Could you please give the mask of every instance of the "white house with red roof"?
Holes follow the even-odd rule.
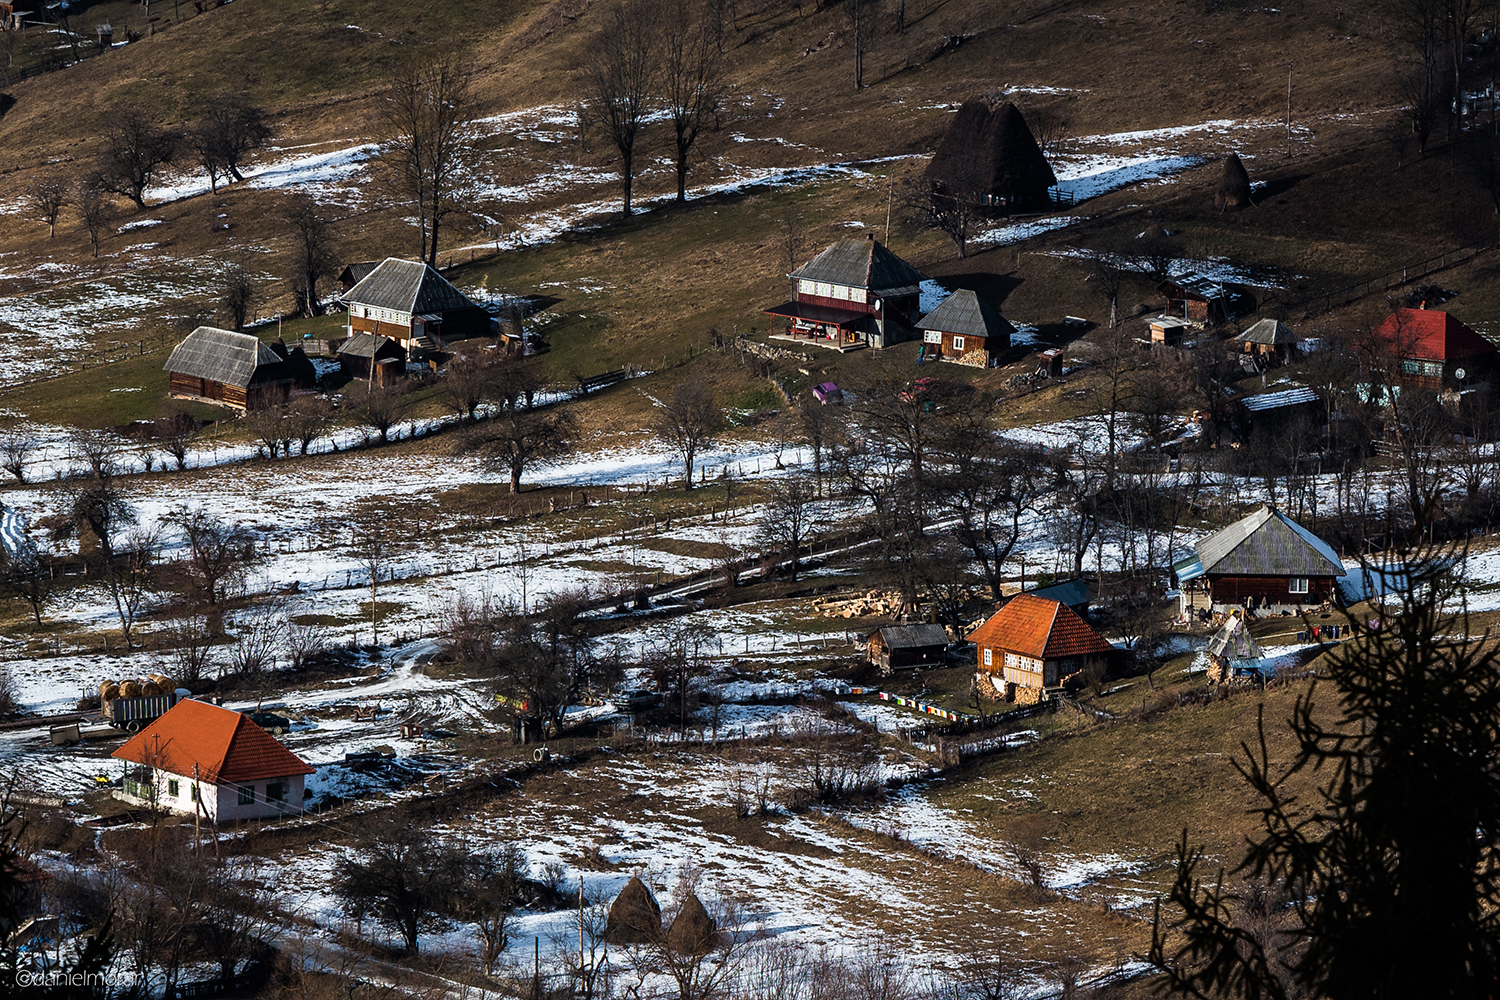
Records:
[[[138,767],[128,769],[124,789],[126,798],[173,812],[199,815],[212,823],[301,813],[305,776],[315,771],[245,715],[197,700],[183,699],[111,754]]]
[[[966,638],[977,647],[978,668],[982,673],[1002,675],[1007,698],[1014,698],[1017,689],[1029,689],[1034,692],[1060,685],[1063,678],[1094,664],[1106,665],[1116,651],[1097,631],[1067,606],[1058,601],[1023,593],[1014,597]]]

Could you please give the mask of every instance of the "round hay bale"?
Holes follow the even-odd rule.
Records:
[[[147,680],[141,684],[140,688],[142,697],[152,697],[157,696],[163,693],[161,688],[153,681]]]
[[[1215,200],[1216,209],[1221,213],[1229,209],[1240,210],[1250,205],[1251,185],[1248,173],[1238,155],[1232,153],[1225,161],[1219,184],[1216,189]]]
[[[100,686],[100,693],[101,701],[110,701],[120,696],[120,686],[118,682],[113,680],[102,682]]]
[[[607,916],[606,941],[615,944],[648,944],[659,940],[662,934],[660,907],[640,878],[634,875],[612,903]]]
[[[137,680],[126,680],[119,685],[119,697],[132,698],[141,696],[141,686]]]
[[[695,894],[690,893],[666,933],[666,941],[669,948],[680,954],[699,956],[712,952],[718,944],[719,934],[716,923]]]
[[[176,686],[172,679],[165,675],[160,673],[147,674],[147,679],[158,687],[161,693],[168,693],[174,690]]]

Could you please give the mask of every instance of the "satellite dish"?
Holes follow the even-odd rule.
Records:
[[[1466,376],[1466,371],[1462,368],[1455,369],[1454,375],[1457,380],[1463,380]]]

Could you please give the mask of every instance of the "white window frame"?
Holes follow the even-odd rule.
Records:
[[[1288,582],[1288,592],[1294,594],[1306,594],[1310,592],[1310,582],[1308,578],[1302,577],[1291,577]]]
[[[985,667],[993,667],[993,651],[987,647],[983,649],[983,663]]]
[[[955,335],[953,338],[953,349],[960,352],[965,349],[965,337]]]

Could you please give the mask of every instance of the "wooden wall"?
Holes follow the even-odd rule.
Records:
[[[1289,589],[1289,577],[1249,576],[1232,576],[1216,577],[1210,576],[1209,580],[1211,597],[1214,602],[1236,604],[1252,597],[1267,603],[1290,604],[1320,604],[1332,596],[1334,589],[1334,579],[1330,577],[1309,577],[1309,592],[1304,594],[1293,594]]]

